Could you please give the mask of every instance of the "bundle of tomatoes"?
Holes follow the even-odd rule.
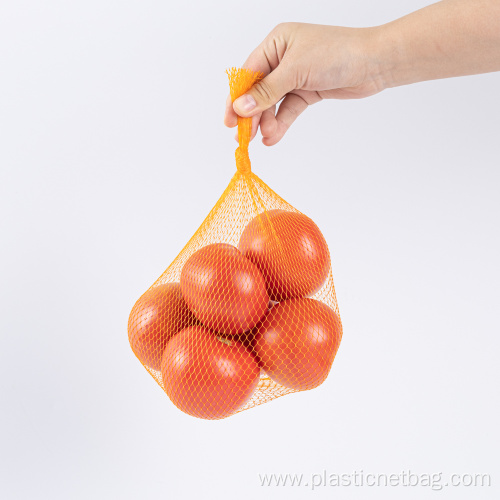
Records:
[[[223,243],[207,245],[192,254],[183,266],[179,283],[162,284],[149,289],[135,304],[130,315],[128,331],[131,347],[143,364],[161,373],[164,389],[174,404],[183,411],[198,418],[215,419],[227,417],[242,407],[252,396],[257,387],[262,371],[275,382],[292,390],[304,390],[316,387],[326,379],[339,345],[341,334],[340,319],[334,311],[324,303],[309,297],[319,291],[327,279],[330,269],[330,259],[327,244],[319,229],[312,220],[300,213],[281,210],[271,210],[258,215],[245,228],[240,238],[238,247]]]

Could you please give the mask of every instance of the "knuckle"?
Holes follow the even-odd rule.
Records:
[[[269,35],[271,37],[276,37],[283,36],[287,33],[293,29],[293,25],[297,23],[287,22],[283,22],[278,24],[271,30],[271,31]]]
[[[302,23],[294,22],[283,22],[276,25],[274,29],[278,32],[282,33],[284,32],[288,32],[298,28]]]
[[[273,28],[272,32],[277,32],[285,30],[287,26],[290,23],[284,22],[278,24]]]
[[[269,84],[264,80],[254,86],[254,91],[259,100],[266,103],[270,103],[274,102],[275,98],[275,94],[273,90]]]
[[[300,113],[298,109],[295,107],[289,104],[285,106],[286,109],[293,119],[297,118],[298,117]]]

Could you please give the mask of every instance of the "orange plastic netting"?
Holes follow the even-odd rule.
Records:
[[[328,375],[340,343],[342,331],[331,268],[330,255],[325,239],[314,222],[286,202],[252,172],[248,152],[252,119],[238,117],[239,148],[235,151],[237,170],[221,197],[193,236],[167,269],[137,301],[129,317],[128,332],[131,347],[137,357],[178,408],[198,418],[219,419],[290,393],[314,388],[321,384]],[[246,69],[231,68],[228,72],[232,100],[247,92],[263,75]]]

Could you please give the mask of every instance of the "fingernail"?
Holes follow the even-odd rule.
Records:
[[[235,100],[234,103],[237,109],[244,112],[248,112],[255,108],[256,106],[256,102],[254,98],[250,95],[248,94],[244,94],[244,95]]]

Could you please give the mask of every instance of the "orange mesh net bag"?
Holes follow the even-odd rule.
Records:
[[[235,151],[237,170],[221,197],[193,236],[167,269],[139,299],[131,311],[128,324],[129,343],[136,356],[177,407],[187,414],[204,419],[221,419],[284,395],[317,387],[327,378],[340,343],[342,330],[332,275],[330,255],[326,241],[314,222],[285,201],[252,172],[248,152],[251,130],[251,119],[238,117],[239,148]],[[246,92],[263,76],[258,72],[233,68],[228,72],[232,101]]]

